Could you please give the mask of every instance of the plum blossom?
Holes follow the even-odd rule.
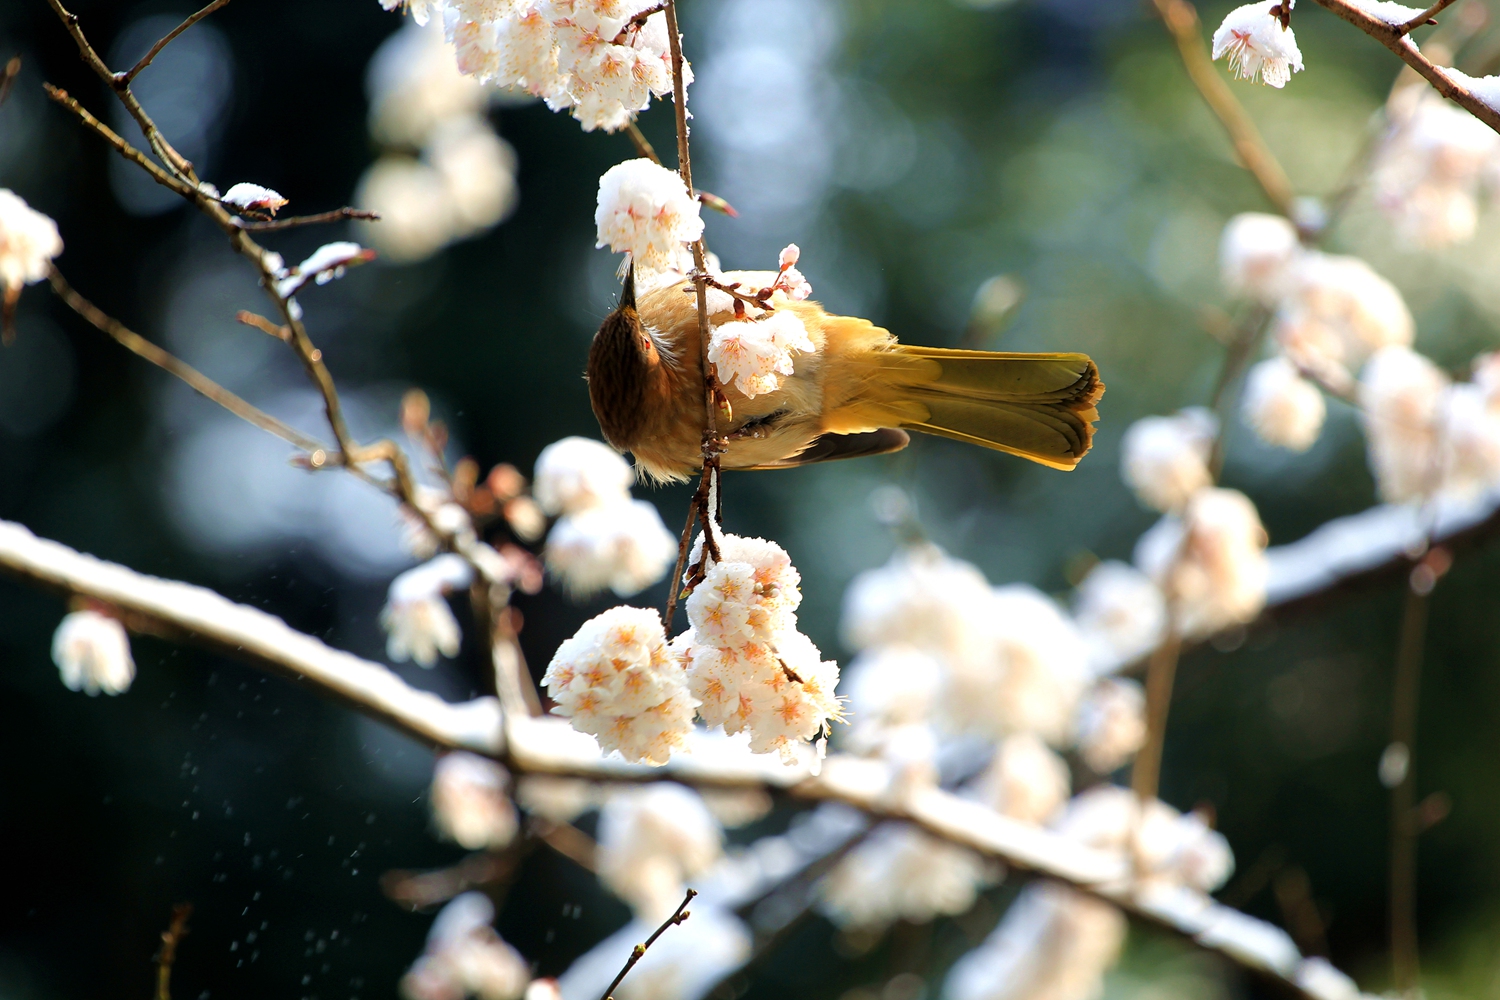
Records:
[[[747,397],[773,392],[780,387],[781,379],[794,373],[793,354],[814,351],[815,347],[801,319],[790,310],[780,309],[752,319],[729,321],[714,327],[707,357],[714,366],[719,380],[725,387],[731,384]]]
[[[699,239],[704,231],[699,202],[693,198],[677,174],[647,159],[641,158],[623,162],[612,167],[601,177],[595,217],[599,247],[609,246],[613,251],[630,253],[637,264],[653,270],[668,270],[674,265],[678,249]]]
[[[1187,638],[1200,638],[1230,626],[1251,621],[1264,607],[1268,572],[1264,550],[1268,539],[1253,503],[1239,491],[1207,487],[1194,494],[1179,515],[1167,515],[1138,539],[1134,562],[1167,594],[1178,631]]]
[[[722,855],[723,830],[696,791],[675,783],[661,782],[612,794],[599,813],[597,866],[601,882],[630,905],[638,918],[658,922],[670,915],[683,898],[689,881],[705,873]]]
[[[533,474],[533,495],[544,512],[550,515],[577,513],[581,510],[614,504],[628,499],[634,475],[628,463],[609,446],[591,439],[574,436],[550,444],[538,455]]]
[[[846,644],[858,650],[902,644],[933,655],[946,664],[983,660],[991,649],[987,613],[993,595],[984,574],[970,563],[952,558],[931,544],[900,548],[884,566],[860,573],[845,591],[842,615],[842,631]]]
[[[1266,305],[1274,305],[1284,292],[1291,268],[1302,251],[1295,225],[1280,215],[1248,212],[1235,215],[1226,226],[1221,237],[1219,254],[1222,283],[1230,294],[1249,298]]]
[[[1387,105],[1388,128],[1371,173],[1376,203],[1395,223],[1398,231],[1418,247],[1437,248],[1468,240],[1475,233],[1481,189],[1494,187],[1500,162],[1500,136],[1466,111],[1452,105],[1426,86],[1412,85],[1395,88]]]
[[[1414,321],[1399,291],[1361,259],[1309,251],[1299,255],[1290,280],[1290,290],[1279,306],[1272,333],[1293,364],[1336,383],[1346,382],[1373,353],[1387,346],[1410,346],[1414,335]]]
[[[1450,387],[1441,398],[1438,418],[1442,443],[1441,466],[1441,489],[1445,495],[1469,500],[1500,482],[1500,411],[1483,388],[1475,383],[1460,383]]]
[[[611,609],[585,623],[574,636],[560,644],[541,682],[556,705],[554,712],[570,719],[574,728],[596,737],[603,752],[619,751],[628,761],[664,765],[673,750],[681,747],[691,727],[696,703],[687,690],[682,664],[668,651],[660,618],[655,611],[622,606]]]
[[[1439,472],[1439,408],[1449,384],[1447,376],[1425,357],[1403,346],[1390,346],[1373,355],[1361,374],[1359,399],[1366,435],[1369,460],[1382,499],[1392,503],[1409,503],[1425,499],[1437,489]]]
[[[1032,733],[1019,733],[1002,741],[990,765],[970,790],[971,794],[1004,815],[1029,823],[1041,824],[1049,820],[1068,799],[1071,783],[1067,763]]]
[[[531,980],[529,966],[519,953],[493,930],[494,906],[483,893],[470,891],[457,896],[440,911],[431,928],[424,952],[401,979],[400,991],[405,1000],[463,1000],[468,997],[484,1000],[521,1000]]]
[[[890,822],[882,824],[844,857],[822,882],[820,910],[841,927],[882,928],[898,919],[924,924],[938,916],[968,912],[981,889],[997,882],[1002,871],[997,865],[970,850],[939,839],[907,823]]]
[[[444,0],[380,0],[381,7],[387,11],[398,10],[410,13],[413,20],[419,25],[425,25],[433,13],[441,10],[444,4]]]
[[[622,597],[633,596],[661,579],[669,570],[677,554],[677,541],[665,526],[655,505],[646,500],[627,500],[604,506],[587,508],[560,518],[547,535],[545,550],[546,567],[573,596],[586,596],[608,589]]]
[[[843,732],[842,745],[853,752],[865,754],[883,753],[889,760],[891,750],[902,752],[912,739],[921,739],[913,730],[926,730],[935,711],[940,690],[942,665],[930,655],[912,646],[890,645],[863,651],[843,672],[843,687],[848,703],[849,728]]]
[[[253,183],[241,182],[233,185],[220,199],[223,203],[240,211],[259,213],[273,216],[289,202],[276,191]]]
[[[1188,407],[1171,416],[1150,416],[1138,420],[1127,429],[1122,444],[1122,477],[1146,506],[1164,512],[1180,509],[1196,491],[1211,484],[1212,476],[1208,464],[1218,426],[1217,420],[1211,412],[1201,407]]]
[[[94,610],[85,609],[72,612],[65,616],[55,631],[52,646],[52,656],[65,686],[72,691],[84,691],[92,697],[100,693],[115,695],[128,691],[135,676],[135,668],[126,631],[119,619]]]
[[[1317,439],[1326,416],[1326,406],[1320,389],[1301,376],[1295,365],[1284,357],[1278,356],[1258,363],[1248,372],[1242,402],[1242,417],[1261,439],[1270,444],[1299,452],[1306,451]]]
[[[518,821],[515,809],[507,793],[509,773],[496,762],[468,752],[458,751],[444,754],[436,763],[429,794],[434,824],[441,835],[469,850],[494,849],[510,844],[518,831]]]
[[[1076,729],[1079,753],[1090,769],[1101,775],[1111,773],[1130,760],[1144,744],[1147,735],[1145,717],[1145,694],[1139,683],[1129,679],[1103,678],[1085,696],[1079,706]]]
[[[1089,664],[1096,674],[1109,673],[1138,660],[1160,644],[1167,621],[1165,599],[1156,584],[1138,569],[1120,561],[1104,561],[1095,565],[1078,585],[1072,597],[1073,620],[1090,649]]]
[[[54,221],[45,215],[30,208],[24,200],[9,190],[0,188],[0,294],[10,303],[18,296],[23,285],[36,283],[48,275],[52,259],[62,253],[63,244]]]
[[[1227,57],[1229,69],[1234,76],[1253,81],[1259,77],[1266,85],[1280,89],[1288,83],[1292,73],[1303,69],[1302,57],[1292,30],[1270,12],[1282,2],[1290,6],[1295,0],[1262,0],[1235,9],[1228,14],[1213,35],[1212,59],[1216,60]]]
[[[431,668],[436,664],[439,654],[450,658],[457,655],[461,640],[460,628],[444,596],[446,592],[467,587],[472,580],[472,568],[460,557],[452,553],[442,555],[395,578],[389,589],[387,602],[380,614],[380,623],[387,633],[387,655],[396,663],[411,660],[421,666]]]
[[[1223,885],[1235,869],[1233,855],[1224,837],[1209,827],[1202,816],[1196,812],[1183,814],[1157,799],[1147,802],[1144,807],[1132,791],[1113,785],[1097,785],[1075,797],[1054,825],[1056,832],[1088,847],[1131,852],[1139,861],[1143,880],[1161,885],[1182,886],[1202,892],[1211,892]]]

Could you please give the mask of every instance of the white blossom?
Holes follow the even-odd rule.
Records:
[[[424,27],[411,23],[391,35],[377,50],[367,69],[366,88],[370,103],[369,126],[372,137],[385,146],[418,149],[425,146],[432,129],[451,119],[472,117],[482,113],[489,97],[480,82],[459,72],[440,22]]]
[[[1346,372],[1356,371],[1375,352],[1389,345],[1410,346],[1414,335],[1413,319],[1399,291],[1361,259],[1308,251],[1299,256],[1293,270],[1290,291],[1277,312],[1273,332],[1284,351],[1299,367],[1326,375],[1334,380],[1347,379]]]
[[[1440,471],[1442,491],[1445,495],[1463,499],[1471,499],[1500,483],[1500,410],[1483,387],[1474,383],[1461,383],[1449,387],[1440,398],[1438,421],[1442,447]]]
[[[474,117],[454,117],[434,128],[424,152],[425,157],[440,177],[456,222],[448,239],[460,239],[495,226],[509,214],[516,202],[517,188],[515,177],[516,157],[513,149],[486,122]]]
[[[276,278],[275,291],[281,298],[290,298],[310,281],[322,286],[344,275],[347,268],[373,259],[374,253],[348,241],[336,241],[319,247],[296,267],[281,272]]]
[[[599,247],[609,246],[615,252],[630,252],[632,258],[648,268],[664,270],[673,265],[678,248],[701,238],[703,228],[699,203],[692,197],[677,174],[646,158],[625,161],[611,168],[601,177],[595,217]]]
[[[682,664],[667,650],[660,617],[651,610],[617,606],[586,622],[574,636],[559,645],[542,681],[556,705],[555,712],[570,719],[574,728],[596,737],[603,752],[618,750],[628,761],[664,765],[673,750],[681,747],[692,723],[696,702],[687,692]]]
[[[699,641],[730,648],[756,641],[774,644],[779,637],[796,628],[796,610],[801,601],[800,575],[781,546],[763,539],[728,535],[719,540],[720,560],[705,567],[705,576],[686,603],[687,616]],[[701,537],[692,553],[690,562],[696,562],[704,556]]]
[[[470,850],[492,849],[506,846],[513,840],[518,830],[516,811],[507,793],[509,774],[498,763],[468,752],[457,751],[442,755],[437,760],[429,793],[434,823],[441,835]]]
[[[1222,281],[1229,294],[1250,298],[1265,305],[1274,305],[1285,292],[1291,269],[1302,251],[1296,227],[1283,216],[1248,212],[1234,216],[1225,227],[1220,242],[1219,255]]]
[[[223,203],[241,211],[251,211],[274,215],[289,202],[275,190],[251,183],[241,182],[233,185],[220,199]]]
[[[1235,9],[1228,14],[1213,35],[1213,59],[1227,58],[1231,74],[1252,81],[1259,77],[1265,84],[1280,89],[1288,83],[1292,73],[1303,69],[1302,57],[1291,27],[1284,27],[1271,10],[1282,2],[1289,4],[1295,0],[1262,0]]]
[[[1096,674],[1108,673],[1137,661],[1159,645],[1165,630],[1167,618],[1165,599],[1156,584],[1138,569],[1120,561],[1104,561],[1095,565],[1075,589],[1072,600],[1073,620],[1090,649],[1089,664]]]
[[[1139,683],[1130,679],[1103,678],[1084,697],[1079,706],[1076,727],[1079,752],[1087,766],[1097,774],[1109,774],[1128,762],[1144,744],[1147,735],[1144,692]]]
[[[500,938],[491,925],[494,917],[493,904],[482,892],[465,892],[449,902],[435,919],[424,952],[402,978],[399,990],[406,1000],[464,1000],[467,996],[485,1000],[521,1000],[530,981],[529,966],[518,952]]]
[[[1201,638],[1224,628],[1252,620],[1264,606],[1268,572],[1264,550],[1268,539],[1253,503],[1239,491],[1207,487],[1194,494],[1180,515],[1167,515],[1137,541],[1134,561],[1169,597],[1180,633],[1189,638]]]
[[[1376,353],[1362,371],[1359,387],[1359,402],[1366,433],[1369,461],[1382,498],[1391,504],[1420,501],[1434,493],[1439,472],[1438,435],[1439,408],[1449,380],[1429,359],[1407,348],[1393,345]]]
[[[0,188],[0,296],[11,298],[18,294],[22,286],[40,281],[47,276],[53,258],[62,253],[63,244],[54,221],[45,215],[30,208],[24,200],[9,190]]]
[[[1295,365],[1284,357],[1278,356],[1258,363],[1248,373],[1242,401],[1242,415],[1245,422],[1267,443],[1299,452],[1306,451],[1317,439],[1326,416],[1326,405],[1320,390],[1301,376]]]
[[[380,0],[381,7],[387,11],[396,10],[408,11],[411,15],[414,22],[419,25],[425,25],[433,13],[443,10],[444,0]]]
[[[597,865],[600,882],[629,904],[640,919],[659,922],[672,913],[684,897],[688,883],[706,872],[722,853],[723,830],[697,792],[679,784],[662,782],[615,793],[604,805],[599,817]]]
[[[440,654],[450,658],[458,655],[461,639],[460,627],[444,597],[446,592],[467,587],[472,579],[472,568],[460,557],[452,553],[442,555],[397,577],[390,585],[387,602],[380,615],[380,623],[387,633],[387,654],[395,662],[411,660],[424,667],[434,667]]]
[[[627,501],[634,474],[629,464],[618,453],[600,441],[574,436],[557,441],[543,449],[536,461],[533,478],[533,495],[545,513],[552,515],[576,513],[583,510]]]
[[[677,542],[663,523],[655,505],[645,500],[627,500],[603,506],[585,508],[559,518],[546,537],[545,558],[548,569],[572,595],[587,596],[608,588],[621,597],[631,596],[660,580],[670,570],[677,553]]]
[[[361,178],[354,200],[357,207],[379,214],[379,221],[363,224],[362,234],[392,262],[405,263],[424,260],[451,242],[456,228],[455,211],[441,174],[429,164],[404,155],[387,155],[377,160]]]
[[[941,665],[927,653],[910,646],[893,645],[877,647],[863,652],[843,670],[843,690],[847,698],[850,725],[843,734],[843,745],[857,753],[877,753],[899,732],[915,726],[925,728],[936,708],[941,682]]]
[[[1047,822],[1068,799],[1072,782],[1066,762],[1032,733],[1019,733],[1002,741],[991,763],[971,789],[972,795],[1002,814],[1027,823],[1040,824]]]
[[[711,336],[708,357],[722,385],[732,384],[747,397],[775,391],[780,385],[781,378],[794,374],[794,354],[814,351],[815,347],[802,321],[790,310],[780,309],[756,318],[722,323],[715,327]]]
[[[1013,902],[1001,922],[980,947],[958,959],[943,984],[942,1000],[1095,1000],[1103,994],[1103,975],[1117,960],[1126,935],[1126,917],[1112,905],[1057,883],[1041,881],[1028,885]]]
[[[1183,814],[1155,798],[1143,805],[1133,791],[1113,785],[1097,785],[1075,797],[1053,827],[1058,833],[1088,847],[1129,853],[1138,860],[1144,880],[1161,885],[1182,886],[1202,892],[1212,892],[1225,883],[1234,870],[1233,855],[1224,837],[1209,827],[1198,812]]]
[[[1455,107],[1427,86],[1417,84],[1396,88],[1386,106],[1389,125],[1370,175],[1376,202],[1396,224],[1398,231],[1419,247],[1437,248],[1468,240],[1476,229],[1480,188],[1493,184],[1500,161],[1500,136],[1465,110]]]
[[[939,916],[966,913],[973,905],[980,890],[996,882],[1002,871],[992,862],[970,850],[935,837],[905,822],[884,822],[863,841],[849,852],[821,883],[821,910],[842,927],[881,928],[898,919],[921,923]]]
[[[1171,416],[1150,416],[1138,420],[1126,430],[1122,443],[1122,477],[1146,506],[1165,512],[1179,509],[1194,492],[1213,483],[1208,464],[1218,426],[1217,418],[1204,407],[1188,407]]]
[[[969,563],[949,557],[934,545],[921,545],[899,549],[884,566],[860,573],[850,584],[844,595],[841,627],[845,643],[856,650],[892,645],[906,645],[931,654],[948,663],[985,659],[991,650],[987,613],[993,597],[985,575]]]
[[[126,631],[118,619],[93,610],[78,610],[65,615],[55,631],[52,646],[52,656],[65,686],[72,691],[84,691],[92,697],[103,692],[112,696],[128,690],[135,676],[135,668]]]

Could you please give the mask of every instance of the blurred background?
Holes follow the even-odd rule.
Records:
[[[870,498],[892,483],[907,491],[930,538],[1002,583],[1021,580],[1058,593],[1094,558],[1126,558],[1153,518],[1119,481],[1118,439],[1134,418],[1206,401],[1223,352],[1199,322],[1202,308],[1225,305],[1214,262],[1219,231],[1233,213],[1268,208],[1187,81],[1167,36],[1145,4],[1117,0],[683,0],[699,182],[741,212],[709,219],[708,241],[727,267],[766,267],[783,244],[797,242],[816,297],[833,310],[869,316],[912,343],[1091,352],[1109,386],[1094,454],[1071,476],[933,438],[887,458],[726,479],[726,527],[780,540],[804,574],[803,629],[833,656],[843,587],[895,547]],[[139,638],[137,683],[120,699],[88,699],[61,686],[47,651],[62,603],[0,579],[0,835],[9,863],[0,915],[0,997],[147,996],[159,934],[179,900],[197,908],[173,981],[178,997],[386,998],[422,944],[430,918],[399,911],[376,886],[383,870],[441,865],[462,855],[427,830],[428,751],[289,684],[194,650]],[[393,503],[350,477],[296,472],[282,443],[238,422],[85,325],[38,286],[22,297],[19,342],[0,353],[0,516],[108,560],[210,586],[368,658],[384,658],[377,617],[389,579],[408,565]],[[598,436],[581,375],[589,339],[616,296],[615,256],[593,247],[597,176],[634,152],[624,135],[589,134],[537,104],[499,99],[486,109],[514,182],[490,209],[502,223],[432,253],[394,254],[302,299],[361,438],[393,432],[401,393],[421,386],[454,434],[454,453],[528,470],[541,447],[568,434]],[[1375,768],[1385,742],[1400,580],[1390,579],[1261,621],[1233,648],[1197,648],[1184,659],[1166,752],[1162,798],[1180,808],[1210,804],[1240,868],[1220,898],[1282,925],[1370,987],[1385,983],[1387,800]],[[117,111],[43,0],[0,4],[0,58],[23,54],[21,77],[0,114],[0,182],[58,221],[67,247],[58,265],[84,296],[259,405],[316,433],[318,405],[290,351],[232,317],[265,304],[248,270],[207,222],[122,165],[41,94],[45,78],[109,120]],[[143,103],[206,180],[270,185],[300,214],[351,204],[369,168],[405,140],[370,128],[372,56],[404,22],[371,0],[236,1],[177,41],[136,84]],[[1468,551],[1434,597],[1421,708],[1417,794],[1447,793],[1453,813],[1422,840],[1420,918],[1430,996],[1500,996],[1500,736],[1499,555]],[[1309,4],[1296,24],[1308,68],[1283,92],[1236,85],[1301,194],[1331,193],[1366,140],[1398,67],[1388,51]],[[984,937],[1016,889],[994,888],[970,914],[860,942],[810,920],[754,976],[748,996],[921,1000],[955,957]],[[1486,213],[1475,241],[1439,254],[1405,250],[1363,194],[1329,245],[1363,256],[1403,291],[1417,318],[1417,349],[1453,367],[1500,342],[1500,219]],[[1354,414],[1334,403],[1328,430],[1308,454],[1276,452],[1234,427],[1224,481],[1255,499],[1275,546],[1376,502]],[[544,974],[556,974],[629,915],[587,872],[542,849],[533,854],[502,908],[497,927]],[[1133,928],[1125,960],[1107,979],[1108,997],[1255,996],[1257,984],[1149,929]],[[194,4],[75,0],[85,30],[116,67],[129,64]],[[578,607],[553,589],[519,599],[527,655],[538,675],[558,641],[611,601]],[[480,693],[482,673],[469,651],[431,671],[396,665],[408,681],[455,699]],[[356,230],[341,226],[268,237],[289,260]],[[671,149],[671,107],[653,106],[640,124],[660,149]],[[684,515],[686,490],[643,490],[674,528]],[[987,285],[1005,320],[973,322],[975,291]],[[788,801],[735,839],[781,828],[797,806]],[[1232,4],[1214,1],[1200,10],[1212,26]],[[660,585],[633,603],[661,603]]]

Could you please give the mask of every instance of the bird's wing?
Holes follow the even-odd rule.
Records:
[[[891,453],[905,448],[911,439],[906,432],[893,428],[884,428],[873,431],[849,434],[824,434],[816,438],[810,446],[798,454],[773,463],[750,467],[762,470],[790,468],[813,463]]]

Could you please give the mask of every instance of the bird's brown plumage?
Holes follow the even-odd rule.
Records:
[[[778,292],[771,300],[775,308],[789,310],[802,320],[815,349],[794,356],[795,371],[777,391],[748,398],[731,385],[723,387],[734,416],[720,431],[727,439],[724,468],[775,468],[898,450],[909,441],[903,428],[968,441],[1062,469],[1072,469],[1089,449],[1103,386],[1093,362],[1083,354],[1005,354],[900,345],[890,333],[862,319],[829,314],[814,302],[794,302]],[[658,285],[637,295],[629,278],[619,308],[604,321],[591,346],[587,370],[591,403],[607,441],[632,455],[647,475],[660,480],[682,479],[700,467],[705,398],[696,299],[685,279]],[[711,322],[714,326],[735,318],[727,294],[710,291]],[[776,276],[761,272],[731,272],[723,278],[750,288],[768,287]]]

